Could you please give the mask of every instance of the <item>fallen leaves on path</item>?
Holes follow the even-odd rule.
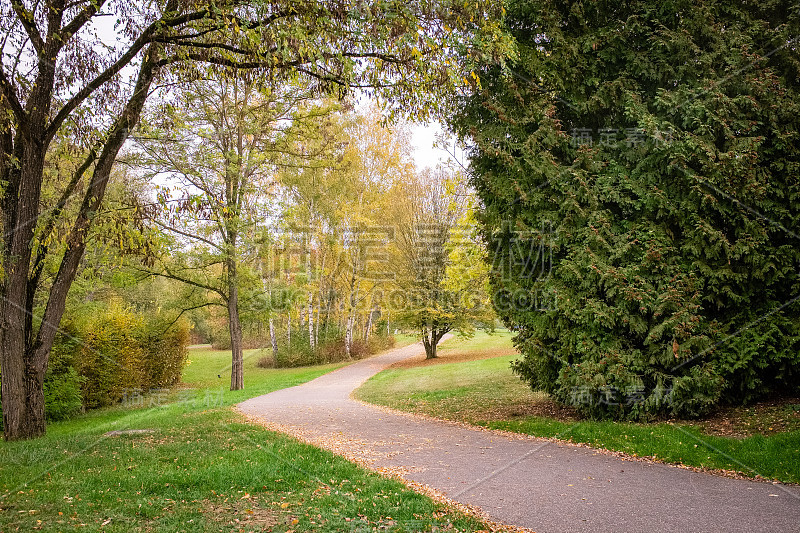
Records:
[[[278,424],[256,416],[245,415],[250,422],[260,425],[270,430],[289,435],[302,442],[325,449],[361,466],[370,469],[387,478],[393,479],[402,483],[412,490],[425,495],[443,505],[457,510],[467,515],[472,516],[491,527],[483,533],[535,533],[530,529],[498,523],[494,521],[484,512],[480,508],[451,500],[442,493],[427,485],[408,480],[405,476],[416,469],[403,467],[375,467],[374,463],[379,458],[388,458],[399,452],[381,452],[377,451],[369,446],[388,447],[396,443],[383,442],[376,443],[350,438],[341,433],[321,435],[311,430],[283,424]]]

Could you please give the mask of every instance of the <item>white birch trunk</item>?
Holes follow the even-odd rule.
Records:
[[[274,323],[274,319],[270,316],[269,321],[270,339],[273,353],[273,357],[277,359],[278,346],[276,333]]]
[[[309,291],[307,315],[308,319],[308,330],[310,347],[313,351],[315,348],[314,328],[313,311],[313,293]]]
[[[345,337],[345,346],[346,354],[349,360],[351,357],[352,331],[353,325],[353,318],[352,313],[348,317],[346,328]]]

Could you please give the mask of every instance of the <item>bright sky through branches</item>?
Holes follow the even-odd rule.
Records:
[[[445,150],[438,147],[434,147],[437,135],[442,133],[442,129],[439,123],[435,122],[430,124],[424,124],[414,125],[411,130],[412,134],[412,144],[414,148],[414,157],[416,165],[420,169],[427,167],[435,167],[438,162],[445,162],[451,159],[451,155]]]

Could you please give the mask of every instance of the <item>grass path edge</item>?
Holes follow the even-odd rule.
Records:
[[[606,455],[618,458],[624,461],[635,461],[666,466],[734,479],[754,481],[776,485],[795,486],[800,486],[800,483],[792,483],[768,478],[760,475],[748,476],[732,470],[698,467],[675,462],[669,462],[653,456],[641,456],[602,447],[593,446],[587,443],[575,442],[569,439],[561,439],[554,437],[542,437],[525,433],[487,427],[466,422],[440,418],[425,414],[408,412],[381,405],[370,403],[360,399],[355,396],[360,386],[351,394],[350,399],[364,405],[390,414],[394,414],[424,421],[431,421],[489,433],[508,438],[541,442],[545,442],[591,450]]]

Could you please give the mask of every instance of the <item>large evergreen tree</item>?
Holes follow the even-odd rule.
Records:
[[[516,341],[524,356],[513,368],[525,381],[592,415],[636,418],[656,414],[696,416],[721,401],[747,401],[776,389],[796,388],[800,382],[800,196],[798,127],[800,122],[798,30],[800,18],[796,3],[785,1],[522,1],[508,6],[507,25],[519,43],[516,62],[477,72],[473,91],[453,125],[472,145],[473,183],[483,201],[482,224],[491,260],[495,304],[505,321],[520,331]]]

